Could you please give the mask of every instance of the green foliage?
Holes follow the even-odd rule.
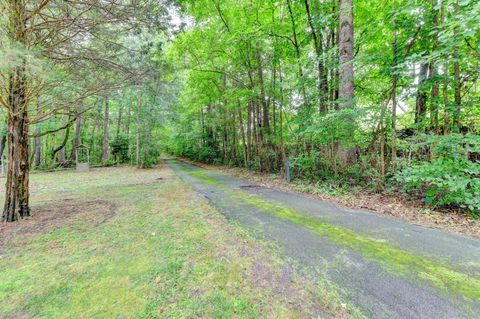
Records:
[[[429,160],[418,160],[396,174],[395,181],[401,184],[406,192],[423,197],[425,202],[434,206],[453,206],[465,208],[475,215],[480,214],[480,162],[468,159],[470,154],[480,152],[480,137],[473,135],[450,134],[443,136],[435,136],[425,135],[412,140],[412,148],[421,148],[429,152],[433,158]]]
[[[128,162],[129,160],[129,141],[127,137],[123,135],[117,135],[116,137],[110,144],[112,155],[121,163]]]
[[[102,162],[102,166],[107,167],[115,166],[118,163],[114,160],[112,159],[108,159]]]

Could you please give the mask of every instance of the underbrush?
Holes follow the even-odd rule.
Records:
[[[472,153],[476,154],[480,153],[480,137],[473,135],[450,134],[443,136],[422,135],[411,140],[410,148],[423,149],[426,156],[414,159],[410,162],[404,162],[402,167],[394,177],[393,182],[397,183],[408,196],[415,198],[422,198],[425,203],[433,207],[457,207],[467,210],[474,217],[478,217],[480,213],[480,162],[469,158]]]

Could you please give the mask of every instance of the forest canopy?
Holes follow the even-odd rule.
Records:
[[[223,0],[139,1],[121,0],[41,0],[0,0],[0,103],[2,107],[0,151],[7,173],[7,193],[2,220],[13,221],[29,215],[28,174],[30,170],[70,167],[77,161],[78,148],[88,148],[91,165],[135,164],[139,167],[155,166],[162,151],[197,161],[243,167],[253,170],[284,175],[287,162],[293,179],[358,186],[377,192],[400,188],[409,198],[421,198],[429,205],[461,208],[476,216],[480,211],[480,93],[478,88],[480,55],[480,2],[473,0]]]
[[[410,196],[418,197],[435,206],[460,206],[475,214],[480,210],[479,156],[480,110],[478,83],[480,51],[480,5],[479,1],[435,0],[428,1],[398,0],[315,1],[311,0],[258,1],[182,1],[182,9],[193,20],[175,40],[167,52],[171,62],[186,75],[176,111],[177,116],[169,146],[175,154],[199,161],[245,167],[266,172],[283,172],[286,160],[290,161],[294,178],[364,186],[376,191],[382,191],[393,185],[402,189]]]

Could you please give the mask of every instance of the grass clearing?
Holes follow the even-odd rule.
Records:
[[[300,318],[316,316],[341,318],[350,316],[333,288],[326,285],[315,285],[304,280],[266,245],[253,239],[240,227],[227,222],[218,212],[197,196],[167,168],[144,170],[123,168],[96,169],[89,173],[64,172],[32,174],[32,199],[34,218],[17,223],[0,225],[0,317],[13,318],[167,318],[193,317],[240,318]]]

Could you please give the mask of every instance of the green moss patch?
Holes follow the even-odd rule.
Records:
[[[294,210],[263,200],[257,196],[238,191],[229,193],[230,195],[277,217],[290,221],[307,228],[319,235],[324,236],[334,243],[355,251],[360,252],[363,257],[383,265],[396,274],[407,275],[416,274],[421,278],[427,280],[444,292],[454,292],[468,299],[475,300],[480,300],[480,280],[458,272],[443,264],[436,261],[432,261],[394,247],[387,243],[359,235],[347,229],[324,222],[318,219],[312,218],[296,212]]]

